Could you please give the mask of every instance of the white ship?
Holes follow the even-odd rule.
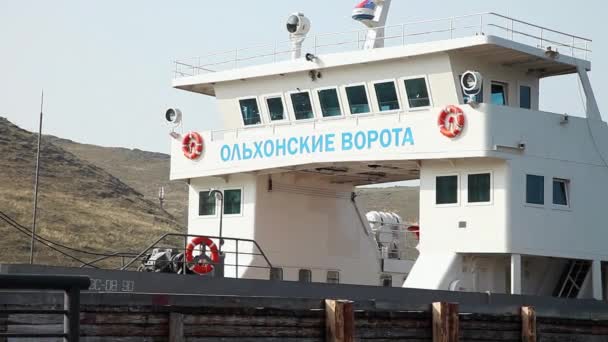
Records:
[[[385,26],[391,0],[362,1],[352,15],[367,27],[359,31],[312,35],[308,32],[315,23],[299,12],[288,17],[289,41],[248,48],[241,48],[177,63],[173,87],[216,98],[225,129],[206,131],[187,126],[188,116],[206,113],[186,113],[185,127],[172,132],[171,179],[189,182],[189,235],[249,239],[257,242],[273,265],[270,270],[257,266],[256,246],[238,246],[229,238],[221,247],[218,239],[196,238],[191,246],[203,244],[211,255],[198,257],[194,247],[188,256],[196,273],[215,272],[213,263],[224,259],[226,277],[352,284],[602,299],[605,293],[608,232],[603,223],[608,187],[608,128],[601,118],[589,79],[591,40],[493,13]],[[420,180],[420,223],[406,223],[394,214],[361,212],[353,193],[357,186],[411,180]],[[568,74],[577,74],[586,111],[572,115],[539,111],[540,80]],[[407,260],[405,250],[414,244],[420,253],[416,260]],[[182,113],[171,108],[166,119],[177,124]]]

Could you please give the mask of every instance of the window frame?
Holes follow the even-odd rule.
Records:
[[[284,281],[284,271],[282,267],[271,267],[269,271],[269,280],[272,281]],[[277,270],[280,275],[280,279],[274,279],[272,278],[272,274],[273,270]]]
[[[460,173],[446,173],[444,174],[436,174],[433,178],[434,199],[434,203],[435,207],[440,208],[453,207],[457,207],[461,205],[461,190],[462,192],[461,183],[461,177]],[[456,182],[457,186],[456,193],[457,194],[456,203],[437,204],[437,177],[451,177],[453,176],[457,176]]]
[[[535,208],[544,209],[547,201],[546,198],[546,179],[547,177],[539,173],[524,173],[524,183],[523,181],[524,187],[523,191],[524,199],[524,206],[529,207]],[[534,176],[543,177],[543,204],[529,203],[527,200],[528,195],[527,190],[527,180],[528,176]]]
[[[315,88],[314,91],[316,98],[316,102],[318,105],[317,110],[320,115],[319,120],[331,120],[335,119],[344,118],[346,114],[344,107],[344,103],[342,100],[342,95],[339,86],[329,86],[327,87]],[[323,116],[323,110],[321,102],[319,95],[319,91],[323,91],[324,90],[336,90],[337,95],[340,108],[340,115],[336,116],[326,116],[328,117]]]
[[[374,115],[374,111],[373,104],[370,100],[370,94],[368,85],[364,82],[360,82],[356,83],[348,84],[342,86],[343,95],[346,100],[347,107],[347,112],[345,111],[350,116],[356,117],[360,117]],[[348,97],[347,88],[355,87],[358,86],[363,86],[365,90],[367,98],[369,108],[369,112],[363,113],[353,114],[351,110],[351,106]]]
[[[496,80],[492,80],[490,81],[489,94],[489,100],[488,104],[492,105],[499,106],[501,105],[498,105],[493,103],[492,94],[492,86],[496,84],[496,85],[500,85],[504,87],[505,91],[505,104],[501,106],[507,107],[507,106],[511,106],[510,95],[510,90],[511,86],[509,82],[507,81]]]
[[[225,188],[219,189],[222,193],[223,198],[222,209],[222,213],[223,217],[236,217],[243,216],[244,208],[244,191],[243,187],[229,187]],[[237,214],[226,214],[225,211],[225,191],[229,190],[227,191],[234,190],[240,190],[241,195],[240,204],[240,212]]]
[[[311,89],[302,89],[300,90],[290,91],[286,93],[289,103],[289,107],[288,112],[290,113],[292,122],[308,122],[316,120],[318,117],[316,111],[316,105],[314,99],[313,93],[312,93]],[[312,118],[304,119],[297,119],[296,116],[294,105],[293,106],[292,94],[298,94],[301,93],[308,93],[311,103],[311,108],[313,116]]]
[[[534,87],[531,84],[523,82],[518,82],[517,87],[518,108],[520,109],[533,110],[534,110],[534,102],[533,91]],[[521,95],[521,88],[523,87],[528,87],[530,90],[530,108],[525,108],[521,106],[521,100],[522,102]]]
[[[551,188],[551,199],[552,209],[559,210],[570,210],[571,208],[571,180],[567,178],[561,177],[552,177]],[[554,190],[553,185],[555,181],[560,182],[561,182],[565,184],[566,205],[557,204],[553,202],[554,194]]]
[[[429,79],[427,74],[422,75],[417,75],[413,76],[401,77],[399,80],[404,96],[405,94],[404,101],[407,106],[408,111],[412,112],[413,111],[423,111],[431,109],[434,105],[432,92],[431,91]],[[422,107],[410,107],[409,101],[409,97],[407,92],[407,88],[405,82],[409,80],[422,79],[420,78],[424,78],[429,99],[429,105]]]
[[[374,95],[375,102],[374,104],[377,108],[377,113],[384,114],[391,114],[396,113],[402,111],[404,107],[403,104],[401,92],[399,86],[397,79],[387,79],[383,80],[372,81],[371,83]],[[395,91],[397,95],[397,99],[399,107],[399,109],[394,109],[385,111],[381,111],[379,102],[378,95],[376,91],[376,84],[390,83],[391,81],[395,87]]]
[[[197,189],[196,192],[198,198],[197,199],[197,217],[202,219],[213,218],[217,218],[219,215],[218,205],[219,207],[219,201],[215,200],[215,207],[214,214],[210,215],[201,215],[200,206],[200,197],[202,192],[210,192],[215,189],[208,188],[206,189]]]
[[[290,115],[289,110],[286,104],[285,97],[283,93],[275,93],[273,94],[261,95],[264,103],[264,109],[266,110],[265,114],[268,124],[275,124],[282,123],[290,121]],[[284,118],[281,120],[272,120],[269,107],[267,99],[280,98],[282,102],[284,110]]]
[[[259,97],[255,96],[244,96],[246,97],[241,97],[237,98],[238,112],[240,115],[242,124],[244,128],[255,127],[257,127],[262,126],[266,124],[263,109],[260,105]],[[260,123],[256,124],[247,125],[245,124],[245,120],[242,113],[240,101],[245,100],[252,100],[250,99],[255,99],[257,104],[260,117]]]
[[[331,284],[340,284],[340,271],[336,270],[327,270],[326,275],[326,283]],[[337,282],[330,282],[329,279],[330,279],[329,277],[330,273],[333,273],[337,275]]]
[[[380,287],[385,287],[392,288],[393,286],[393,278],[392,274],[388,274],[384,273],[380,275],[380,281],[379,283]],[[390,281],[389,286],[384,286],[384,280],[388,280]]]
[[[478,171],[471,171],[464,174],[463,181],[465,183],[462,190],[466,189],[466,200],[465,202],[467,206],[489,206],[493,205],[494,196],[494,175],[493,171],[489,170],[482,170]],[[468,179],[470,175],[482,175],[485,174],[490,174],[490,186],[489,201],[483,202],[469,202],[469,186]]]
[[[312,283],[312,271],[311,269],[301,268],[303,269],[298,269],[298,276],[297,281],[303,283]],[[308,273],[308,280],[306,281],[302,281],[300,276],[302,271],[307,271]]]

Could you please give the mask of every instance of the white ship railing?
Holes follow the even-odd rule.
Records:
[[[460,38],[478,35],[492,35],[544,49],[550,47],[562,54],[590,61],[591,53],[591,40],[494,13],[482,13],[470,15],[431,20],[419,21],[387,26],[383,37],[386,47]],[[290,59],[293,51],[289,40],[274,43],[234,49],[198,57],[175,61],[174,78],[186,77],[249,66],[282,61]],[[303,51],[318,54],[352,51],[362,49],[365,41],[368,29],[312,35],[307,38],[303,46]]]

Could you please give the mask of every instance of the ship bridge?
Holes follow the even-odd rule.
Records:
[[[287,280],[328,281],[374,285],[387,276],[397,285],[405,279],[405,287],[550,295],[564,293],[602,298],[601,269],[608,266],[603,208],[608,187],[608,126],[602,121],[588,76],[591,66],[591,40],[493,13],[487,13],[346,32],[300,37],[295,41],[235,50],[176,63],[174,88],[216,97],[223,124],[222,130],[200,131],[195,129],[181,137],[173,133],[171,178],[187,180],[190,187],[189,232],[217,236],[216,226],[225,219],[225,235],[257,240],[280,270],[270,274]],[[412,268],[405,260],[388,260],[381,255],[353,195],[357,185],[419,179],[420,256]],[[584,106],[584,113],[551,113],[540,110],[541,80],[565,74],[578,74]],[[220,190],[226,199],[220,207],[209,195]]]

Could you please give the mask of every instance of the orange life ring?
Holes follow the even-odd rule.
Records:
[[[188,266],[191,271],[198,274],[205,274],[213,271],[214,267],[213,263],[218,263],[220,259],[218,248],[212,240],[206,237],[196,237],[187,245],[185,253],[185,260],[188,264],[195,263],[192,265]],[[203,253],[196,258],[192,255],[195,247],[202,244],[205,244],[209,248],[210,252],[210,256],[208,257]],[[208,260],[204,263],[203,259]]]
[[[182,150],[184,154],[187,158],[192,160],[196,159],[202,155],[203,149],[203,140],[200,134],[196,132],[190,132],[183,138],[182,145]]]
[[[463,130],[465,126],[465,118],[464,113],[461,108],[453,105],[449,105],[443,110],[441,112],[438,119],[438,126],[441,133],[445,136],[449,138],[454,138],[458,136]]]

